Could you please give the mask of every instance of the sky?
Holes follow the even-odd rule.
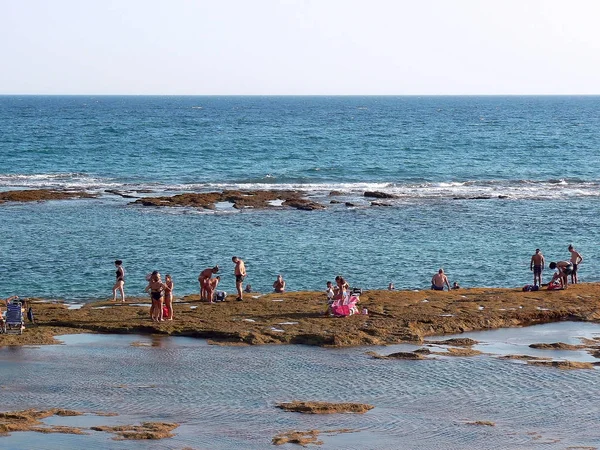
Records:
[[[600,0],[585,0],[0,0],[0,94],[259,95],[488,95],[600,94]]]

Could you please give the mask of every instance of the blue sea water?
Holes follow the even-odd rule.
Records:
[[[107,298],[114,281],[114,259],[123,259],[127,274],[127,294],[142,295],[146,273],[156,269],[174,276],[177,296],[197,292],[197,275],[203,268],[219,264],[223,269],[223,289],[233,291],[232,256],[237,254],[247,262],[248,282],[258,291],[268,291],[277,274],[282,272],[291,290],[322,289],[326,281],[341,273],[354,285],[369,289],[385,287],[390,282],[403,289],[427,289],[432,274],[440,267],[463,286],[519,286],[532,281],[528,260],[538,246],[549,260],[568,259],[567,245],[572,243],[585,257],[580,272],[581,281],[598,281],[600,222],[600,97],[179,97],[1,96],[0,101],[0,190],[48,188],[82,189],[100,196],[94,199],[0,204],[1,296],[15,295],[81,300]],[[224,189],[296,189],[328,207],[320,211],[232,209],[228,204],[219,204],[216,211],[138,206],[113,191],[136,197],[215,191]],[[395,194],[388,207],[374,206],[363,195],[369,189]]]

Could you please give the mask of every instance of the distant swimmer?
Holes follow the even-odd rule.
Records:
[[[458,282],[455,281],[452,286],[452,290],[460,289],[461,288]]]
[[[445,271],[441,268],[440,268],[437,274],[436,274],[432,277],[431,284],[431,289],[441,291],[445,290],[444,289],[444,285],[448,287],[448,292],[451,289],[449,283],[448,279],[444,272]]]
[[[236,289],[238,294],[237,301],[243,301],[243,290],[242,288],[243,282],[247,274],[245,268],[245,264],[243,260],[236,256],[232,256],[232,261],[235,265],[234,270],[236,281]]]
[[[545,261],[544,257],[539,248],[535,250],[535,254],[531,256],[530,265],[530,270],[533,271],[534,281],[534,285],[542,286],[542,272],[545,265]]]
[[[568,249],[571,255],[570,260],[573,266],[573,270],[571,274],[571,282],[574,284],[578,283],[578,278],[577,274],[578,270],[578,266],[580,265],[583,260],[583,258],[579,252],[574,249],[573,245],[569,245]]]

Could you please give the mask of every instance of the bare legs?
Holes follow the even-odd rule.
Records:
[[[166,320],[173,320],[173,303],[172,305],[173,300],[171,296],[166,296],[165,299],[165,304],[168,310],[168,318],[167,316]]]
[[[151,318],[152,321],[159,322],[164,320],[163,317],[163,297],[161,297],[158,300],[152,299],[152,304],[150,312]]]
[[[243,280],[241,281],[237,281],[236,279],[236,285],[237,295],[238,293],[237,299],[238,301],[242,301],[243,299],[243,287],[242,289]]]
[[[120,292],[121,297],[121,301],[123,302],[125,301],[124,286],[124,282],[120,280],[121,281],[117,281],[113,287],[112,292],[113,290],[113,301],[117,301],[117,292]]]

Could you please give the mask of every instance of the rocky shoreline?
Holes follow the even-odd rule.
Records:
[[[102,193],[135,200],[129,204],[146,207],[181,207],[211,210],[217,209],[217,203],[228,203],[235,209],[275,209],[290,208],[307,211],[322,210],[332,205],[342,204],[348,207],[365,206],[382,207],[393,205],[385,200],[398,199],[396,195],[379,191],[364,191],[362,196],[365,201],[358,204],[344,200],[346,193],[339,191],[332,191],[328,193],[329,201],[321,202],[309,199],[306,191],[300,190],[227,190],[211,192],[198,192],[182,193],[170,196],[143,196],[139,194],[151,194],[151,191],[121,191],[113,189],[105,189]],[[40,202],[52,200],[66,200],[83,198],[90,199],[99,197],[100,193],[90,193],[78,190],[42,189],[29,189],[0,192],[0,204],[10,202]],[[453,197],[452,200],[480,200],[497,198],[490,196],[480,196],[476,197]],[[501,199],[506,196],[497,196]]]
[[[326,296],[320,292],[296,292],[248,296],[244,302],[235,302],[231,295],[226,302],[213,304],[200,302],[197,294],[177,299],[174,305],[175,320],[156,324],[149,320],[149,299],[130,299],[126,303],[100,302],[87,303],[79,309],[68,309],[68,304],[31,300],[37,324],[29,325],[22,335],[0,335],[0,346],[13,345],[38,345],[56,343],[52,336],[81,332],[147,334],[207,338],[212,344],[227,345],[294,344],[334,347],[385,345],[407,342],[422,343],[427,336],[459,333],[470,331],[522,326],[566,320],[581,321],[600,321],[600,282],[571,285],[567,290],[551,291],[523,292],[519,289],[476,288],[444,292],[426,290],[416,291],[365,291],[361,297],[360,308],[368,308],[368,315],[356,315],[344,318],[336,318],[326,315]]]

